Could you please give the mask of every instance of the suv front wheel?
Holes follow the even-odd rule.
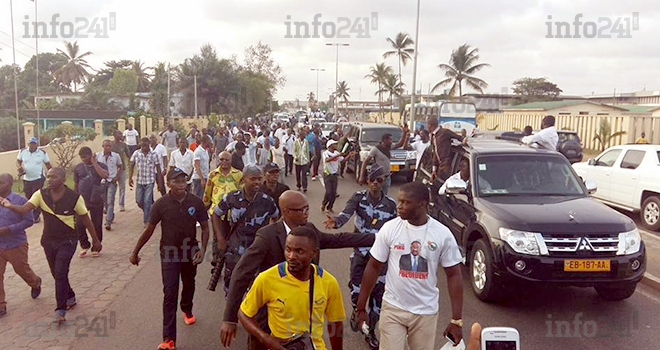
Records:
[[[473,291],[478,298],[483,301],[494,301],[500,298],[501,287],[493,270],[493,256],[491,250],[486,243],[484,239],[479,239],[474,245],[471,251],[470,258],[470,278]]]
[[[599,286],[595,287],[597,292],[600,297],[606,300],[614,301],[618,301],[626,299],[630,297],[635,291],[636,287],[636,283],[632,282],[624,282],[620,283],[616,283],[609,286]]]
[[[660,227],[660,198],[656,196],[650,196],[643,202],[640,214],[643,225],[648,229],[653,231],[657,231]]]

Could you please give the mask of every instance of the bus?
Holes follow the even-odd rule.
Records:
[[[416,103],[415,117],[416,121],[414,126],[416,131],[421,125],[427,130],[426,121],[429,116],[437,116],[439,125],[458,133],[465,129],[468,135],[472,135],[477,127],[476,118],[476,106],[472,103],[444,101],[436,102],[424,102]],[[404,119],[409,121],[411,104],[407,104],[404,113]]]

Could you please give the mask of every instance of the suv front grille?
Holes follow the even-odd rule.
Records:
[[[613,235],[607,234],[588,234],[584,235],[572,234],[565,234],[547,235],[542,236],[544,244],[549,255],[610,255],[615,254],[618,250],[618,245],[619,241],[618,234]]]

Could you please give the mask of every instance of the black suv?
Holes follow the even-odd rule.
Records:
[[[447,179],[445,194],[439,194],[440,180],[430,183],[432,198],[431,215],[451,229],[465,256],[474,293],[483,301],[499,299],[506,288],[539,282],[595,288],[600,296],[609,300],[620,300],[630,297],[634,292],[638,281],[642,279],[646,266],[645,247],[634,221],[588,196],[596,190],[593,182],[582,183],[564,156],[554,151],[541,150],[519,144],[480,135],[471,139],[468,145],[453,145],[453,174],[458,173],[461,161],[469,168],[469,180]],[[418,180],[428,184],[431,162],[430,152],[428,148],[421,160],[422,174]]]

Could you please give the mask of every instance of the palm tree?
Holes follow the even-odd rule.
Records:
[[[348,97],[350,97],[350,95],[348,92],[350,89],[347,85],[346,81],[342,81],[337,84],[336,90],[337,88],[336,95],[336,102],[338,106],[340,100],[346,102],[348,102]]]
[[[620,136],[627,133],[624,131],[620,131],[613,133],[612,132],[610,123],[605,119],[601,119],[599,126],[598,132],[594,136],[593,140],[598,140],[601,146],[601,151],[603,151],[610,146],[611,141]]]
[[[309,108],[313,108],[315,104],[315,94],[312,92],[311,92],[307,95],[308,105]]]
[[[92,52],[88,51],[80,55],[80,49],[77,43],[77,41],[73,43],[65,41],[65,46],[66,52],[59,49],[57,49],[58,54],[62,56],[66,59],[66,62],[55,71],[54,75],[57,80],[64,85],[69,87],[72,82],[74,85],[74,92],[77,92],[77,85],[84,82],[89,75],[88,69],[92,69],[91,67],[84,58],[85,57],[92,54]]]
[[[471,75],[486,67],[490,67],[490,64],[484,63],[475,64],[479,59],[479,49],[475,48],[471,50],[469,44],[464,44],[453,50],[450,58],[449,65],[440,63],[439,68],[443,70],[447,79],[441,81],[434,86],[432,92],[445,85],[452,83],[452,86],[449,95],[453,97],[458,89],[460,99],[462,97],[462,82],[465,81],[466,85],[482,93],[484,88],[489,85],[481,79],[477,78]]]
[[[403,94],[404,90],[404,84],[398,80],[396,75],[392,74],[388,74],[385,78],[382,84],[381,92],[390,94],[388,99],[390,103],[390,121],[393,122],[393,112],[391,108],[394,97],[399,97]]]
[[[382,101],[382,92],[383,94],[382,86],[387,76],[393,74],[393,70],[391,66],[387,66],[385,62],[381,63],[378,63],[374,66],[370,67],[370,74],[365,75],[365,78],[371,78],[370,82],[378,84],[378,89],[375,94],[379,96],[379,107],[381,110],[381,116],[385,115],[384,114],[381,103]]]
[[[402,83],[401,65],[406,65],[408,61],[412,60],[412,55],[415,50],[409,47],[414,45],[414,41],[407,33],[399,32],[396,36],[394,40],[388,37],[386,41],[390,43],[393,50],[385,52],[383,55],[383,58],[387,58],[393,55],[397,56],[398,62],[399,79]]]
[[[140,60],[132,61],[132,68],[135,72],[138,78],[138,83],[137,92],[144,92],[148,90],[151,75],[146,70],[153,70],[153,67],[143,67],[144,63]]]

